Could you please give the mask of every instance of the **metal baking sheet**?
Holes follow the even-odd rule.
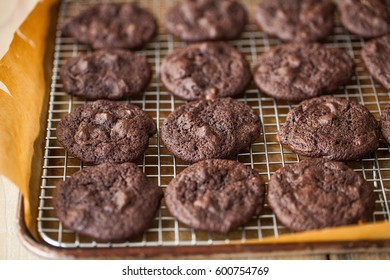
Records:
[[[39,212],[37,219],[39,233],[46,244],[59,248],[114,248],[179,246],[201,246],[219,244],[228,244],[232,242],[244,244],[249,239],[260,239],[271,236],[277,237],[289,231],[278,222],[270,208],[266,205],[263,214],[259,217],[254,217],[246,226],[226,235],[196,231],[180,224],[170,215],[163,200],[152,226],[141,236],[119,243],[102,243],[78,234],[65,228],[57,218],[53,205],[53,191],[60,182],[84,167],[82,162],[68,155],[56,139],[55,129],[60,119],[76,107],[86,103],[87,101],[66,95],[58,75],[59,69],[69,58],[92,51],[88,46],[76,43],[72,38],[64,37],[58,28],[56,36],[53,70],[42,173]],[[276,141],[276,133],[285,120],[286,113],[297,104],[272,99],[261,92],[252,84],[238,100],[248,104],[260,115],[262,123],[262,134],[252,146],[238,155],[237,160],[257,170],[266,182],[275,171],[287,164],[298,162],[301,158]],[[184,101],[173,97],[160,82],[160,60],[175,49],[187,45],[181,41],[168,34],[162,21],[166,9],[173,5],[175,1],[148,0],[137,2],[155,14],[159,21],[159,32],[155,39],[139,52],[144,55],[152,66],[153,78],[144,95],[137,99],[125,101],[138,105],[155,119],[159,128],[167,116]],[[379,121],[381,112],[390,101],[390,93],[373,80],[365,68],[360,55],[361,47],[366,43],[363,39],[348,33],[341,27],[337,19],[333,34],[324,43],[327,47],[344,49],[349,53],[356,63],[355,75],[348,85],[337,90],[333,95],[356,101],[366,106]],[[376,200],[373,222],[390,220],[389,202],[390,196],[390,174],[389,147],[383,139],[377,152],[361,160],[347,163],[356,171],[362,174],[374,189]],[[157,133],[150,141],[150,145],[143,156],[137,163],[148,176],[164,190],[170,181],[188,165],[175,157],[165,148]],[[250,21],[240,39],[227,42],[241,50],[253,69],[258,56],[272,47],[281,44],[280,40],[268,36],[257,27],[253,20],[253,8],[257,1],[250,0],[242,2],[250,13]],[[58,27],[68,17],[89,6],[102,1],[85,0],[81,1],[71,0],[62,0],[58,22]]]

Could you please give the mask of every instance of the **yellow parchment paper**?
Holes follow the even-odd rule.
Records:
[[[246,244],[260,244],[281,243],[324,242],[338,242],[370,240],[390,240],[390,222],[379,222],[374,224],[371,223],[363,225],[356,225],[312,231],[299,233],[285,234],[277,238],[270,237],[259,240],[260,239],[250,239],[246,240]],[[237,242],[231,242],[231,244],[235,244]]]
[[[2,0],[4,1],[0,1],[0,35],[1,39],[0,50],[0,60],[8,50],[11,43],[15,35],[24,38],[28,42],[32,44],[29,40],[19,29],[20,26],[27,17],[31,12],[38,2],[40,0],[18,0],[6,1]]]
[[[10,181],[20,189],[24,198],[26,225],[35,237],[35,226],[38,197],[39,183],[38,179],[41,171],[41,160],[42,156],[41,149],[43,143],[42,139],[47,102],[48,88],[50,81],[49,72],[51,68],[52,52],[54,40],[49,35],[54,33],[52,29],[56,22],[56,9],[59,0],[45,0],[38,3],[35,8],[17,31],[21,36],[16,34],[7,53],[0,59],[0,81],[3,85],[0,94],[0,174],[6,181]],[[36,181],[30,184],[32,180]]]
[[[20,189],[24,197],[26,225],[34,237],[38,238],[36,226],[42,158],[42,147],[44,143],[44,131],[46,127],[46,117],[50,79],[50,70],[52,66],[52,50],[54,43],[54,27],[57,16],[57,9],[59,0],[45,0],[40,2],[22,25],[19,31],[26,37],[15,36],[8,52],[0,61],[0,82],[6,86],[5,90],[0,89],[0,174],[5,180],[10,181]],[[282,235],[278,238],[271,238],[247,240],[248,244],[263,243],[302,242],[345,241],[379,239],[390,239],[390,223],[386,222],[352,226],[293,234]]]

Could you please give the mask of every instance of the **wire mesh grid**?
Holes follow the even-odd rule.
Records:
[[[69,96],[64,91],[58,75],[59,69],[69,58],[92,51],[88,46],[76,43],[72,38],[63,37],[58,29],[56,35],[56,40],[47,127],[38,216],[38,230],[44,241],[53,246],[65,248],[84,248],[168,246],[227,244],[232,241],[245,243],[247,239],[277,236],[290,232],[277,221],[271,209],[266,205],[262,215],[254,218],[244,227],[225,235],[196,231],[180,224],[170,215],[163,200],[151,227],[141,236],[119,243],[101,243],[67,229],[61,223],[57,217],[53,205],[53,191],[60,182],[84,167],[82,162],[68,155],[56,139],[55,132],[58,122],[75,107],[87,102],[81,99]],[[288,148],[281,145],[276,141],[276,134],[285,119],[287,112],[297,104],[277,100],[263,94],[252,84],[238,100],[247,104],[259,113],[262,123],[262,134],[252,146],[238,154],[237,160],[257,170],[266,183],[275,171],[285,165],[297,162],[301,159]],[[160,22],[159,32],[155,39],[139,52],[145,56],[151,65],[154,76],[144,95],[138,99],[125,101],[139,106],[154,118],[159,128],[167,116],[184,101],[174,98],[160,82],[160,62],[163,57],[186,44],[168,34],[161,22],[167,7],[173,6],[174,1],[147,0],[138,3],[153,12]],[[349,84],[338,89],[333,95],[356,101],[366,106],[379,121],[381,112],[390,101],[390,93],[374,81],[365,68],[361,58],[360,53],[364,40],[345,31],[336,21],[333,34],[324,42],[327,47],[344,49],[353,57],[356,64],[355,75]],[[390,220],[389,202],[390,198],[390,172],[389,147],[382,138],[378,151],[361,160],[347,163],[354,170],[362,174],[373,188],[376,196],[375,211],[373,215],[373,222]],[[172,155],[164,146],[157,133],[150,141],[149,146],[142,158],[137,163],[148,177],[164,189],[172,179],[189,165]],[[250,13],[250,21],[240,39],[227,42],[238,48],[245,56],[252,68],[256,65],[257,56],[266,51],[271,47],[280,44],[280,40],[269,37],[254,24],[252,10],[258,0],[242,1]],[[62,0],[58,22],[59,27],[65,19],[90,5],[104,1],[80,0]]]

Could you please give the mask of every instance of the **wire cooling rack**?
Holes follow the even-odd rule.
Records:
[[[65,228],[57,218],[53,204],[53,191],[60,182],[84,167],[82,162],[68,155],[56,139],[55,133],[56,127],[61,118],[86,101],[78,98],[67,96],[58,75],[59,69],[69,58],[92,51],[85,45],[78,44],[71,38],[63,37],[58,29],[56,35],[56,40],[47,127],[38,216],[38,232],[45,242],[58,248],[86,248],[168,246],[227,244],[232,241],[245,243],[248,238],[276,237],[289,231],[278,222],[270,208],[266,205],[263,214],[259,217],[254,217],[246,226],[226,235],[195,231],[180,224],[170,215],[163,200],[152,225],[143,235],[120,243],[100,243]],[[263,94],[252,84],[238,100],[248,104],[259,113],[262,123],[262,134],[252,146],[238,155],[236,160],[257,170],[266,183],[274,172],[286,164],[291,164],[299,161],[300,157],[278,143],[275,135],[285,120],[287,112],[297,104],[275,100]],[[137,2],[154,13],[160,23],[159,32],[154,41],[138,52],[146,56],[153,69],[153,78],[144,95],[138,99],[124,102],[130,102],[139,106],[156,120],[159,128],[170,112],[185,102],[172,96],[160,82],[160,62],[163,57],[186,44],[168,34],[162,23],[166,8],[172,6],[175,1],[150,0]],[[381,112],[390,101],[390,93],[374,81],[365,68],[360,55],[364,40],[345,31],[337,21],[333,34],[324,42],[327,47],[344,49],[352,56],[356,64],[355,75],[348,85],[337,90],[333,95],[356,101],[366,106],[379,121]],[[354,170],[362,174],[373,188],[376,196],[375,211],[373,215],[373,222],[390,220],[389,202],[390,198],[390,150],[385,141],[381,140],[380,148],[373,154],[359,161],[348,163]],[[148,177],[164,189],[172,179],[188,165],[171,155],[160,140],[158,132],[150,141],[149,147],[142,158],[137,162]],[[252,11],[257,0],[243,1],[250,14],[250,21],[240,39],[228,42],[242,52],[253,68],[259,55],[273,46],[280,44],[280,40],[269,37],[254,24]],[[103,1],[88,1],[62,0],[58,22],[58,27],[67,18],[90,5]]]

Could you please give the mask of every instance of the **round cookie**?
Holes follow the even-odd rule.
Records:
[[[244,92],[251,79],[251,74],[249,65],[242,55],[233,47],[221,42],[206,42],[203,43],[191,45],[175,51],[171,54],[165,57],[161,65],[161,79],[165,86],[175,95],[186,100],[211,99],[234,96]]]
[[[350,32],[360,36],[368,38],[380,36],[390,32],[390,0],[338,0],[338,7],[340,14],[340,20],[343,26]]]
[[[390,104],[388,104],[383,112],[382,111],[381,118],[381,129],[382,135],[389,144],[390,144]]]
[[[386,88],[390,91],[390,34],[384,36],[366,43],[362,49],[362,57],[365,64],[371,75]]]
[[[150,82],[151,76],[151,69],[145,57],[129,51],[121,50],[100,50],[87,55],[75,57],[67,61],[61,68],[60,75],[65,91],[72,95],[86,98],[87,100],[108,99],[115,100],[128,98],[138,94],[144,90]]]
[[[166,204],[171,214],[182,223],[192,228],[212,232],[227,233],[247,223],[255,213],[257,209],[262,210],[264,201],[264,195],[265,189],[263,183],[259,174],[249,167],[235,161],[227,160],[213,159],[199,162],[188,167],[170,182],[165,192],[165,198]]]
[[[152,40],[157,30],[157,24],[153,15],[148,11],[133,3],[104,3],[100,4],[96,4],[79,13],[65,22],[62,28],[63,35],[74,37],[78,42],[91,45],[95,49],[110,49],[114,48],[125,49],[139,49]]]
[[[103,100],[100,100],[78,107],[60,121],[56,130],[58,140],[72,156],[74,156],[85,162],[96,164],[107,162],[123,162],[132,161],[140,157],[148,146],[149,138],[156,133],[156,125],[154,121],[150,116],[135,105]]]
[[[335,6],[331,0],[261,0],[256,8],[255,17],[257,23],[266,33],[277,36],[284,41],[305,42],[322,40],[332,32],[333,28]]]
[[[232,0],[183,0],[170,8],[166,14],[166,26],[169,32],[185,41],[225,40],[229,40],[238,38],[244,29],[247,22],[247,12],[241,4]]]
[[[352,58],[344,50],[327,48],[316,43],[293,43],[275,47],[263,54],[258,58],[258,62],[253,74],[255,82],[258,88],[269,96],[279,99],[283,99],[291,101],[299,101],[317,96],[334,91],[340,86],[348,83],[352,76],[354,71],[354,63]]]
[[[301,231],[325,228],[358,223],[360,221],[367,221],[371,220],[374,208],[374,194],[373,190],[363,178],[361,175],[355,172],[342,162],[329,161],[322,159],[310,159],[294,164],[288,165],[280,169],[271,176],[268,187],[267,199],[269,204],[279,221],[284,225],[294,231]]]
[[[188,103],[179,107],[166,118],[163,125],[160,130],[161,138],[165,145],[173,154],[187,162],[197,162],[205,159],[220,158],[226,158],[234,156],[241,150],[250,146],[260,134],[260,117],[253,111],[251,107],[230,98],[222,98],[224,99],[206,100],[202,100]]]
[[[288,145],[296,154],[312,157],[321,157],[334,160],[346,161],[359,159],[368,154],[375,151],[379,146],[379,138],[380,134],[377,122],[372,114],[363,106],[359,104],[345,99],[330,97],[319,97],[304,101],[288,113],[285,124],[280,129],[277,136],[279,142]]]
[[[142,233],[151,223],[159,206],[162,195],[162,190],[150,182],[148,178],[141,171],[136,164],[132,163],[114,164],[110,163],[106,163],[101,165],[86,168],[75,173],[58,186],[55,193],[54,201],[57,214],[62,223],[68,228],[76,232],[87,235],[95,239],[103,241],[121,241],[131,237]]]

